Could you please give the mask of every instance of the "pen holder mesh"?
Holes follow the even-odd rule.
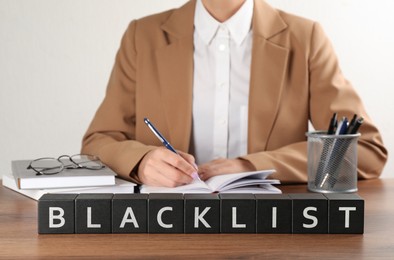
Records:
[[[357,190],[357,144],[360,134],[338,135],[328,135],[323,131],[307,132],[308,142],[308,188],[310,191],[323,193],[356,192]]]

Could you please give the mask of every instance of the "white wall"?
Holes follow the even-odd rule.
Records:
[[[10,160],[79,153],[81,138],[104,95],[106,86],[120,39],[130,20],[180,5],[187,0],[82,0],[0,0],[0,175],[10,171]],[[394,9],[394,1],[390,0],[267,0],[273,5],[287,11],[319,21],[323,26],[334,44],[345,74],[361,95],[370,114],[380,128],[389,151],[394,153],[394,137],[390,131],[394,129],[391,114],[394,109],[393,95],[394,91],[394,72],[391,64],[394,60],[394,17],[391,13]],[[394,164],[390,159],[383,173],[383,177],[394,177]]]

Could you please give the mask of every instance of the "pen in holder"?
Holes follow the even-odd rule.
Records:
[[[329,135],[324,131],[307,132],[308,142],[308,189],[311,191],[324,193],[347,192],[357,192],[357,144],[360,134]]]

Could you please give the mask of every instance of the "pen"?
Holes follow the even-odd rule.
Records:
[[[179,155],[179,154],[172,146],[164,137],[155,127],[149,120],[148,118],[144,118],[144,121],[145,123],[155,135],[163,144],[167,149]],[[200,180],[199,176],[197,172],[193,173],[195,174],[192,174],[193,179],[198,179]],[[197,170],[195,166],[194,168]]]
[[[346,117],[343,117],[336,130],[335,135],[339,135],[346,134],[348,127],[348,121]]]
[[[329,127],[327,133],[329,135],[330,135],[334,134],[335,130],[335,129],[337,126],[337,113],[334,113],[329,125]]]
[[[359,131],[358,130],[362,124],[363,124],[364,120],[361,116],[354,124],[355,125],[351,128],[353,129],[350,129],[350,134],[355,134]]]
[[[353,118],[352,119],[349,124],[347,132],[347,134],[351,134],[352,130],[352,129],[354,126],[356,122],[357,118],[357,114],[354,114]]]
[[[320,184],[323,177],[323,169],[324,169],[328,154],[330,150],[330,143],[328,142],[324,142],[323,145],[322,152],[321,154],[315,179],[315,186],[321,185]],[[334,113],[330,121],[329,126],[327,132],[328,135],[333,135],[335,132],[338,124],[337,117],[337,113]]]
[[[164,137],[154,126],[149,120],[148,118],[144,118],[144,121],[145,123],[155,135],[163,144],[166,148],[177,154],[178,154],[177,152],[171,145]]]
[[[319,186],[321,188],[326,185],[329,180],[330,179],[334,178],[336,174],[332,174],[330,173],[332,168],[336,166],[338,162],[338,159],[341,159],[341,155],[344,154],[344,151],[339,152],[339,150],[344,148],[344,144],[342,144],[344,140],[334,140],[331,146],[330,150],[326,156],[327,156],[323,170],[323,175],[324,177],[322,181]],[[348,121],[346,117],[343,117],[338,126],[335,132],[335,135],[343,135],[347,133],[348,127]],[[336,180],[331,180],[332,183]],[[320,177],[319,180],[321,179]]]

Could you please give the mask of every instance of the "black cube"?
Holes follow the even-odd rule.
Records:
[[[76,233],[111,233],[111,210],[112,212],[111,203],[113,194],[79,194],[75,201],[76,221],[75,225]]]
[[[149,214],[148,215],[149,220],[148,227],[148,233],[184,233],[184,203],[183,194],[175,193],[170,193],[166,194],[162,193],[152,193],[154,194],[149,194],[148,207]]]
[[[54,233],[58,234],[63,233],[74,233],[74,226],[75,224],[74,219],[75,215],[74,206],[74,201],[78,194],[45,194],[38,200],[38,233],[43,234]]]
[[[115,194],[112,199],[112,233],[147,233],[147,218],[148,194]]]
[[[220,200],[218,194],[184,194],[185,206],[185,233],[220,233]]]
[[[220,194],[221,204],[221,233],[256,233],[256,202],[255,198],[253,194]]]
[[[348,233],[357,234],[364,234],[364,201],[359,195],[355,194],[324,194],[328,198],[329,210],[329,233],[334,234],[344,234]]]
[[[255,194],[256,200],[257,222],[257,233],[292,233],[292,201],[288,194]]]
[[[324,195],[315,193],[306,193],[304,194],[292,194],[288,195],[293,199],[293,233],[328,233],[328,200]]]

